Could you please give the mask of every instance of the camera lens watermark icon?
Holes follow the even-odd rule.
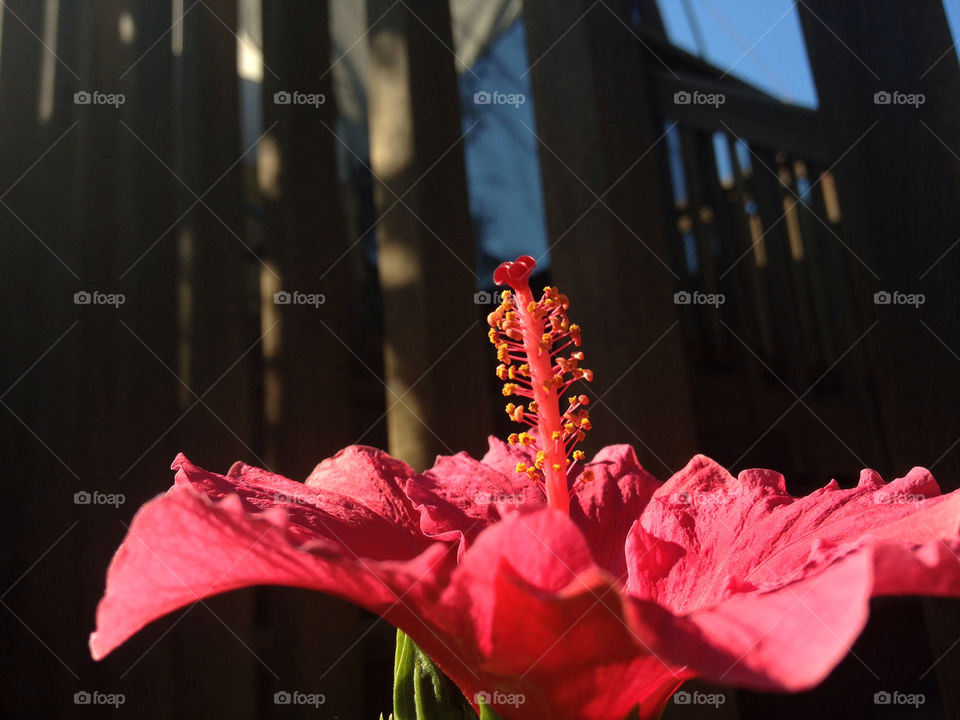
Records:
[[[726,703],[726,696],[722,693],[707,693],[700,691],[692,691],[681,690],[673,694],[673,702],[678,705],[708,705],[717,708]]]
[[[507,693],[499,691],[490,692],[486,691],[479,691],[474,696],[474,701],[477,706],[483,706],[500,707],[511,706],[517,708],[524,704],[526,699],[524,693]]]
[[[114,708],[118,708],[125,703],[126,699],[124,693],[107,693],[99,691],[90,691],[82,690],[73,694],[73,701],[75,705],[113,706]]]
[[[299,691],[285,691],[274,692],[273,701],[275,705],[286,705],[309,706],[316,708],[326,703],[326,698],[324,694],[320,693],[307,693]]]
[[[907,293],[899,291],[883,291],[874,292],[873,301],[875,305],[891,305],[910,306],[917,308],[925,304],[925,295],[921,293]]]
[[[874,693],[873,700],[875,705],[906,705],[913,706],[916,710],[921,705],[925,704],[925,694],[921,693],[905,693],[898,691],[889,692],[884,690]]]
[[[125,304],[126,300],[124,293],[106,293],[98,291],[82,291],[74,292],[73,299],[74,305],[106,305],[113,306],[116,310],[121,305]]]
[[[121,105],[125,104],[125,95],[121,93],[106,93],[98,91],[90,91],[82,90],[74,93],[73,100],[75,105],[108,105],[117,108]]]
[[[121,493],[106,493],[98,491],[88,492],[90,491],[82,490],[73,494],[73,501],[75,505],[108,505],[117,508],[125,503],[125,495]]]
[[[282,290],[274,293],[274,305],[308,305],[317,308],[326,302],[326,296],[322,293],[305,293],[298,291],[288,291]]]
[[[506,504],[521,505],[524,501],[523,496],[518,493],[504,493],[506,492],[495,493],[479,491],[474,496],[474,502],[478,505],[488,505],[502,503]]]
[[[474,293],[473,299],[475,305],[499,305],[502,300],[502,295],[500,291],[488,291],[485,290]]]
[[[474,93],[473,98],[474,105],[509,105],[517,109],[526,103],[526,96],[522,93],[505,93],[495,90],[493,91],[481,90]]]
[[[874,105],[906,105],[913,106],[916,110],[921,105],[925,104],[925,94],[921,93],[907,93],[896,90],[892,91],[881,90],[874,93],[873,99]]]
[[[718,308],[725,303],[725,295],[721,293],[705,293],[697,291],[691,292],[684,290],[673,293],[673,299],[675,305],[703,305]]]
[[[725,103],[726,98],[724,93],[705,93],[697,90],[691,91],[685,90],[681,90],[674,93],[673,101],[675,105],[708,105],[717,108]]]
[[[273,101],[275,105],[305,105],[317,108],[325,103],[325,95],[322,93],[306,93],[298,91],[290,91],[282,90],[274,93]]]

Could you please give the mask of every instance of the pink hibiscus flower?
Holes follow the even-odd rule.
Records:
[[[350,447],[321,463],[302,484],[238,462],[224,477],[177,457],[175,486],[140,509],[111,564],[90,644],[93,657],[101,659],[150,621],[207,596],[259,583],[303,587],[340,596],[379,614],[412,637],[475,705],[482,696],[505,718],[620,720],[638,706],[641,718],[656,717],[679,684],[692,677],[767,691],[798,691],[817,685],[841,659],[867,621],[870,597],[894,594],[960,596],[960,492],[942,496],[930,473],[919,468],[886,485],[874,471],[863,470],[857,488],[841,490],[834,481],[804,498],[787,494],[782,476],[768,470],[747,470],[734,477],[707,457],[697,456],[664,484],[642,469],[629,445],[607,446],[589,462],[574,447],[590,428],[586,395],[560,400],[572,382],[593,377],[581,364],[580,330],[567,320],[568,299],[550,287],[535,301],[527,283],[534,261],[525,257],[499,267],[494,280],[514,288],[490,317],[505,393],[528,401],[506,406],[512,418],[532,427],[503,443],[491,438],[489,451],[480,462],[463,453],[441,458],[423,474],[373,448]]]

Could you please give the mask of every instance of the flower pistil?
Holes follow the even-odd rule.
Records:
[[[568,513],[570,498],[575,488],[570,486],[568,479],[576,463],[584,459],[583,451],[573,449],[591,428],[588,409],[589,398],[583,394],[567,397],[564,412],[560,410],[565,393],[578,380],[593,381],[593,371],[580,366],[585,356],[579,349],[581,342],[581,329],[566,318],[570,300],[555,287],[545,287],[540,300],[535,300],[529,286],[529,276],[537,263],[531,256],[522,256],[515,261],[501,264],[494,274],[494,281],[499,285],[509,285],[513,290],[503,290],[501,305],[487,317],[491,327],[489,338],[496,348],[499,362],[496,373],[498,378],[504,381],[503,396],[526,398],[528,403],[507,403],[506,411],[513,421],[538,429],[536,434],[525,432],[510,434],[508,442],[531,448],[536,454],[532,465],[523,462],[517,463],[516,472],[524,473],[543,490],[550,506]],[[592,478],[588,470],[580,474],[577,483],[587,482]]]

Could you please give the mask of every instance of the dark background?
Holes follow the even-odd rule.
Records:
[[[308,1],[264,2],[259,138],[243,142],[235,1],[61,0],[52,25],[49,2],[7,0],[0,39],[0,315],[4,344],[0,369],[0,438],[3,463],[0,705],[5,717],[375,717],[389,709],[393,630],[345,602],[288,589],[253,589],[207,600],[154,624],[101,663],[91,662],[86,646],[107,565],[138,506],[170,485],[175,452],[222,473],[239,459],[300,479],[321,459],[355,441],[384,448],[421,468],[438,453],[483,451],[487,433],[506,429],[476,290],[484,288],[467,190],[449,8],[439,0],[406,4],[369,0],[369,157],[349,176],[337,172],[339,145],[327,5]],[[668,43],[654,3],[622,0],[527,0],[523,8],[546,227],[551,245],[549,279],[570,295],[596,379],[589,453],[611,442],[630,442],[650,471],[665,479],[695,452],[708,453],[733,471],[761,465],[784,472],[792,493],[806,493],[833,478],[848,486],[866,466],[891,479],[920,464],[930,468],[946,490],[960,485],[960,321],[957,314],[960,67],[939,1],[808,0],[796,4],[820,103],[816,110],[787,105]],[[894,599],[875,602],[871,623],[848,657],[818,690],[792,697],[729,691],[720,710],[694,708],[697,718],[960,717],[960,623],[954,602]],[[273,692],[293,689],[327,696],[319,712],[274,706]],[[925,693],[921,710],[876,706],[872,695],[879,690]],[[291,88],[326,94],[319,109],[273,103],[274,92]],[[77,706],[77,691],[125,694],[120,710]],[[273,303],[279,290],[325,294],[320,308]],[[126,96],[120,107],[76,103],[74,93],[94,90]],[[875,92],[923,93],[922,106],[876,104]],[[75,292],[123,293],[121,306],[76,304]],[[124,494],[120,506],[76,504],[79,491]],[[720,107],[677,103],[682,92],[723,93]],[[676,303],[677,292],[723,294],[721,306]],[[877,303],[877,293],[923,294],[922,306]],[[732,178],[718,174],[716,135],[728,149]],[[693,717],[691,709],[671,704],[665,717]],[[686,192],[673,192],[680,171]]]

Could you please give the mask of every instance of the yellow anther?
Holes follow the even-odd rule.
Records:
[[[560,472],[562,469],[561,465],[556,463],[552,465],[552,469],[556,472]]]
[[[553,431],[551,436],[552,440],[556,441],[561,439],[562,435],[563,434],[559,431]]]
[[[517,444],[519,438],[518,434],[514,433],[513,433],[508,436],[508,443],[512,445]]]
[[[528,470],[528,466],[523,462],[518,462],[516,466],[515,471],[520,473],[525,472]]]
[[[503,387],[502,392],[503,396],[507,396],[514,395],[515,391],[519,389],[518,385],[514,383],[506,383]]]
[[[583,461],[585,458],[585,453],[581,450],[575,450],[573,453],[573,459],[576,461]]]
[[[509,375],[508,374],[508,369],[506,365],[501,363],[496,370],[496,376],[501,380],[507,380]]]

